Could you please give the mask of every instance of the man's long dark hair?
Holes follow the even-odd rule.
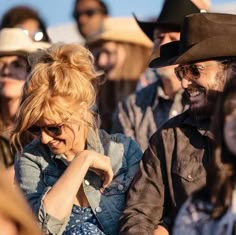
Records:
[[[225,143],[224,136],[224,131],[225,117],[235,112],[236,108],[236,63],[235,61],[230,64],[228,76],[228,80],[225,86],[224,90],[219,99],[215,110],[214,117],[212,121],[212,130],[214,138],[215,146],[215,153],[212,159],[212,162],[209,168],[207,179],[207,183],[205,188],[199,192],[195,194],[193,198],[200,198],[209,201],[213,205],[213,209],[211,212],[211,218],[218,218],[222,216],[226,211],[230,205],[232,200],[232,193],[235,187],[236,183],[236,157],[227,147]]]

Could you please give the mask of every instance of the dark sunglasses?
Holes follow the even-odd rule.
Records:
[[[201,72],[202,71],[206,68],[212,66],[213,66],[213,64],[205,65],[204,66],[200,65],[190,64],[191,65],[186,65],[182,66],[180,65],[174,69],[175,71],[176,76],[180,82],[184,78],[190,79],[192,78],[196,79],[200,78]],[[230,63],[229,62],[229,60],[217,60],[217,62],[224,64]]]
[[[58,124],[60,125],[50,125],[42,127],[36,126],[35,125],[30,127],[29,129],[28,127],[28,131],[34,135],[38,136],[41,135],[42,130],[48,134],[49,135],[53,137],[54,137],[58,136],[62,134],[62,130],[63,124]]]
[[[87,9],[89,10],[85,10],[80,12],[76,12],[74,13],[74,17],[78,19],[79,18],[84,15],[88,16],[86,17],[91,17],[98,13],[100,13],[104,14],[104,11],[101,9]]]
[[[193,78],[193,77],[197,79],[198,78],[200,77],[200,72],[196,65],[188,65],[184,66],[179,66],[174,69],[175,71],[176,76],[178,79],[178,80],[182,81],[183,78]]]
[[[14,73],[14,74],[19,72],[19,70],[24,70],[28,71],[29,67],[29,66],[26,60],[22,58],[19,58],[9,63],[5,62],[0,60],[0,71],[3,71],[6,67],[12,72],[10,73]],[[24,78],[23,80],[25,80]]]

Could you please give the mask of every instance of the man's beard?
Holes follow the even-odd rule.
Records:
[[[207,90],[206,88],[197,85],[192,89],[197,89],[205,93],[205,104],[201,106],[197,107],[191,107],[191,103],[190,106],[190,111],[193,116],[197,119],[200,120],[209,119],[212,117],[217,101],[221,94],[226,81],[225,74],[221,71],[219,71],[216,75],[216,82],[215,86],[212,87]],[[189,97],[189,93],[187,91],[187,93]],[[187,88],[190,90],[191,90],[191,88]]]

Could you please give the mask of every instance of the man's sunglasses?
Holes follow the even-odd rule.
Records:
[[[86,17],[91,17],[98,13],[100,13],[104,14],[104,11],[101,9],[87,9],[89,10],[79,11],[81,12],[76,12],[74,13],[74,17],[77,19],[84,15],[88,16]]]
[[[200,77],[200,72],[196,65],[188,65],[184,66],[179,66],[174,69],[175,71],[176,76],[180,82],[184,78],[196,78],[196,79]]]
[[[200,78],[201,72],[202,71],[206,68],[212,66],[216,64],[203,65],[205,66],[199,65],[192,64],[188,65],[180,65],[174,69],[175,71],[176,76],[180,82],[184,78],[190,79],[192,78],[196,79]],[[218,62],[224,64],[225,64],[229,63],[229,60],[220,60],[216,62]]]
[[[63,124],[58,124],[60,125],[51,125],[40,127],[35,125],[30,127],[29,129],[28,127],[28,131],[34,135],[38,136],[41,135],[42,130],[49,135],[53,137],[56,137],[62,134],[62,130]]]

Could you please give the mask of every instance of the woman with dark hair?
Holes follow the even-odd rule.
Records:
[[[47,33],[46,29],[46,25],[44,21],[38,13],[34,9],[27,6],[23,6],[19,5],[21,6],[16,6],[8,10],[2,17],[0,24],[0,29],[5,28],[9,28],[18,27],[23,29],[26,34],[30,36],[30,38],[34,40],[35,41],[41,41],[50,42],[50,39]]]
[[[176,220],[173,234],[176,235],[180,234],[183,235],[212,234],[216,235],[223,234],[233,234],[234,230],[234,225],[236,221],[236,138],[236,62],[233,62],[229,81],[226,85],[224,91],[219,99],[212,122],[212,128],[215,145],[215,153],[212,161],[211,168],[209,168],[206,186],[202,189],[194,194],[182,207]]]

